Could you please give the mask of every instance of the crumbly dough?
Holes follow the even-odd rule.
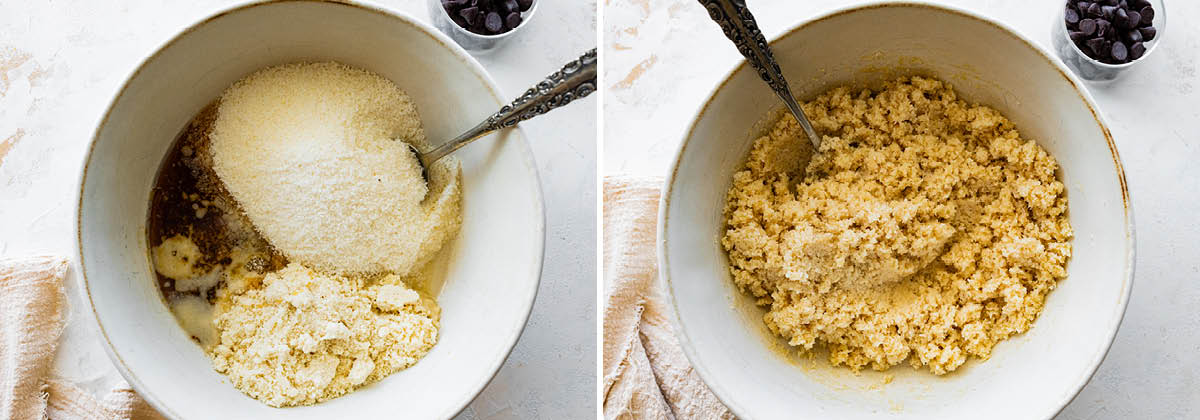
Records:
[[[721,242],[727,251],[735,284],[769,310],[763,319],[770,330],[807,351],[819,344],[829,349],[831,364],[885,370],[904,361],[939,375],[955,370],[971,356],[986,359],[997,342],[1028,330],[1040,313],[1047,295],[1065,275],[1072,237],[1064,185],[1054,177],[1058,166],[1054,158],[1034,142],[1021,138],[1012,123],[993,109],[960,100],[950,86],[936,80],[915,77],[888,82],[880,92],[835,88],[803,106],[823,141],[815,154],[792,116],[783,116],[768,134],[756,140],[744,168],[736,174],[725,205],[726,232]]]
[[[400,277],[392,275],[371,279],[323,274],[292,262],[281,270],[267,274],[259,283],[250,281],[227,285],[218,296],[213,321],[219,334],[216,344],[209,350],[215,369],[227,375],[238,389],[269,405],[277,407],[312,404],[340,396],[414,364],[428,352],[437,341],[440,310],[436,302],[407,287]]]

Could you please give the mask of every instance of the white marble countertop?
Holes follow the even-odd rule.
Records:
[[[98,119],[121,84],[143,58],[186,26],[240,1],[221,0],[96,2],[79,0],[62,2],[0,2],[0,135],[0,258],[41,254],[72,256],[74,199],[82,157]],[[589,418],[595,411],[595,304],[596,170],[595,141],[597,94],[541,118],[523,123],[538,163],[547,210],[547,241],[542,281],[535,308],[522,337],[507,362],[483,393],[458,417],[466,419],[542,419]],[[511,98],[595,45],[595,0],[546,1],[528,27],[497,51],[477,58]],[[119,379],[93,331],[93,321],[82,308],[72,272],[67,289],[73,308],[55,365],[55,373],[100,391]],[[377,0],[378,4],[429,21],[425,0]]]
[[[1159,49],[1116,85],[1090,88],[1111,125],[1125,168],[1135,210],[1137,234],[1136,278],[1128,311],[1112,349],[1091,382],[1058,419],[1169,419],[1200,418],[1200,300],[1200,242],[1196,239],[1200,233],[1200,165],[1195,164],[1200,158],[1200,76],[1196,73],[1200,51],[1200,27],[1183,21],[1182,16],[1200,17],[1200,1],[1166,1],[1171,22]],[[740,57],[694,0],[606,0],[603,21],[605,74],[603,174],[665,175],[686,125],[710,90]],[[1051,20],[1060,4],[1053,0],[942,0],[1002,21],[1043,46],[1049,47]],[[770,38],[799,22],[829,10],[866,1],[856,0],[749,0],[762,30]]]

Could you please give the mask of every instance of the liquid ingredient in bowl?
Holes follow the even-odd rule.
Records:
[[[803,105],[806,113],[825,140],[813,155],[801,129],[789,113],[778,121],[771,132],[755,141],[744,169],[736,174],[725,206],[726,232],[721,242],[728,254],[735,284],[768,309],[764,319],[770,330],[805,350],[824,344],[834,365],[885,370],[908,359],[911,365],[940,375],[955,370],[971,356],[987,359],[996,343],[1028,330],[1041,312],[1046,296],[1066,274],[1072,238],[1063,183],[1055,179],[1056,160],[1035,143],[1021,138],[1013,124],[992,108],[968,105],[949,86],[933,79],[915,78],[889,82],[881,92],[853,92],[842,86]]]
[[[346,274],[394,273],[405,277],[424,265],[456,233],[460,223],[459,163],[453,158],[443,159],[429,168],[429,186],[422,180],[420,165],[406,143],[424,146],[426,139],[414,103],[398,86],[377,74],[335,63],[287,64],[261,70],[236,83],[223,94],[210,135],[213,170],[262,236],[290,260],[323,271]]]

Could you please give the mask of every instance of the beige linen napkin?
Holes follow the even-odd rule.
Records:
[[[606,419],[733,419],[733,415],[708,389],[694,371],[675,338],[669,319],[670,310],[658,285],[656,259],[656,222],[661,178],[607,177],[604,182],[604,279],[605,293],[603,331],[603,411]]]
[[[125,420],[158,419],[163,418],[124,384],[113,390],[105,399],[97,400],[89,393],[69,382],[49,377],[59,337],[65,326],[68,309],[63,284],[68,265],[66,260],[54,257],[34,257],[25,259],[0,260],[0,419],[7,420],[103,420],[120,419]]]

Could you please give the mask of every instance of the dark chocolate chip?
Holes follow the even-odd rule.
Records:
[[[1100,20],[1096,20],[1096,29],[1095,36],[1107,36],[1115,32],[1110,30],[1112,25],[1108,21]]]
[[[506,24],[511,30],[517,27],[522,23],[522,19],[519,13],[514,12],[509,14],[505,19]]]
[[[1128,14],[1128,20],[1125,24],[1127,28],[1136,28],[1140,25],[1142,18],[1140,13],[1135,11],[1129,11]]]
[[[1142,8],[1139,13],[1141,16],[1140,25],[1151,25],[1153,21],[1154,17],[1154,11],[1152,7],[1148,6]]]
[[[1078,31],[1073,31],[1069,32],[1069,37],[1074,41],[1083,41],[1087,39],[1088,35]]]
[[[450,16],[452,21],[457,25],[463,28],[470,28],[470,23],[458,13],[451,13]]]
[[[1073,25],[1077,24],[1080,20],[1079,13],[1075,9],[1071,8],[1067,8],[1065,11],[1065,19],[1068,24]],[[442,0],[445,1],[450,1],[448,0]]]
[[[1144,43],[1139,42],[1134,44],[1130,47],[1130,60],[1136,60],[1142,57],[1146,50]]]
[[[1112,19],[1112,23],[1118,27],[1125,27],[1125,25],[1129,19],[1129,15],[1125,9],[1118,9],[1115,13]]]
[[[1118,0],[1104,0],[1104,2],[1103,3],[1110,6],[1115,6],[1118,4]]]
[[[504,13],[502,14],[507,14],[519,11],[519,6],[515,0],[505,0],[500,2],[498,11]]]
[[[467,7],[459,10],[459,15],[467,22],[469,26],[475,26],[480,19],[480,10],[476,7]]]
[[[1097,22],[1092,19],[1083,19],[1079,21],[1078,27],[1079,31],[1088,36],[1092,35],[1096,33],[1097,26]]]
[[[501,17],[497,12],[491,12],[486,15],[485,26],[487,30],[493,33],[499,33],[503,28],[503,21]]]
[[[1111,19],[1118,7],[1112,6],[1102,6],[1101,9],[1102,16],[1107,19]]]
[[[517,0],[519,6],[519,10],[523,12],[527,11],[532,7],[534,0]]]
[[[1086,13],[1086,12],[1090,6],[1090,2],[1083,1],[1081,2],[1074,3],[1077,10],[1081,13]]]
[[[1126,62],[1129,56],[1127,48],[1124,43],[1119,41],[1112,44],[1111,51],[1111,56],[1115,61],[1122,62]]]
[[[1138,29],[1142,35],[1143,41],[1149,41],[1153,40],[1156,36],[1157,31],[1155,27],[1151,26],[1150,27],[1146,27]]]
[[[1142,34],[1140,30],[1134,29],[1136,30],[1131,30],[1126,33],[1126,39],[1134,43],[1138,42],[1142,42],[1143,40]]]
[[[1106,41],[1102,38],[1094,38],[1086,41],[1086,44],[1091,51],[1096,55],[1100,55],[1102,52]]]
[[[1087,10],[1089,15],[1094,17],[1098,17],[1102,16],[1102,11],[1100,3],[1092,3]]]

